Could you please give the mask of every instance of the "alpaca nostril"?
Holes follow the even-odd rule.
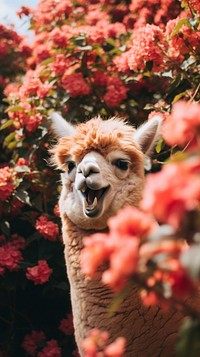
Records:
[[[99,167],[93,163],[87,163],[89,164],[82,165],[80,169],[81,169],[82,174],[86,177],[91,176],[89,175],[95,174],[100,172]]]

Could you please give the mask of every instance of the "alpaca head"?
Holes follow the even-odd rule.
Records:
[[[85,123],[80,124],[75,127],[68,123],[58,113],[53,113],[51,117],[53,125],[53,129],[58,138],[58,143],[52,150],[53,160],[57,167],[63,171],[61,175],[62,179],[62,189],[60,201],[60,207],[61,215],[67,215],[71,221],[81,228],[100,230],[106,228],[108,218],[113,215],[121,208],[127,205],[137,206],[141,198],[144,182],[144,168],[145,160],[152,149],[158,137],[160,131],[161,121],[159,117],[155,117],[151,120],[136,130],[122,120],[117,118],[108,119],[104,121],[99,116]]]

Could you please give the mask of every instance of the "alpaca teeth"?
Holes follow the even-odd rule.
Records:
[[[96,207],[98,202],[97,198],[96,196],[92,204],[93,205],[89,205],[86,198],[84,198],[84,204],[86,209],[92,210]]]
[[[97,205],[97,198],[96,196],[92,205],[92,209],[94,209]]]
[[[86,189],[84,186],[81,190],[82,193],[85,193]]]
[[[86,198],[84,198],[84,203],[86,209],[87,207],[88,209],[89,205],[87,201]]]

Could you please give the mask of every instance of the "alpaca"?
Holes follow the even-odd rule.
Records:
[[[156,116],[136,130],[124,121],[118,118],[103,120],[99,117],[94,118],[85,123],[74,126],[65,121],[58,113],[53,113],[51,117],[53,130],[58,138],[58,142],[52,150],[53,160],[57,167],[63,171],[61,175],[62,181],[62,190],[59,202],[62,223],[63,237],[65,247],[64,251],[68,276],[70,284],[76,342],[81,356],[83,356],[81,342],[92,328],[97,328],[108,331],[113,339],[122,336],[126,337],[127,343],[125,357],[170,357],[174,355],[173,347],[176,333],[181,316],[175,310],[166,316],[158,308],[145,308],[140,301],[136,287],[125,297],[118,311],[108,317],[108,308],[112,301],[114,294],[98,280],[91,280],[83,275],[81,271],[79,261],[82,244],[82,238],[98,231],[106,232],[108,218],[116,214],[118,210],[127,205],[137,206],[141,199],[144,183],[144,166],[160,134],[161,122],[160,118]]]

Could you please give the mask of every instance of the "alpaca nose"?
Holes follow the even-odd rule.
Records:
[[[80,170],[80,173],[82,173],[84,177],[87,177],[93,174],[99,173],[100,171],[100,170],[97,164],[93,162],[86,162],[81,164],[78,171]]]

